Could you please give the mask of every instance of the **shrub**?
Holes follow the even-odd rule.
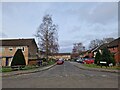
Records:
[[[48,60],[46,58],[42,58],[43,62],[46,62]]]
[[[104,61],[107,62],[107,67],[110,63],[114,63],[112,64],[115,65],[115,61],[113,56],[111,52],[106,48],[104,48],[103,51],[102,56],[102,60],[100,61]]]
[[[47,62],[43,62],[42,65],[45,66],[49,64]]]
[[[12,67],[16,66],[14,67],[19,66],[21,67],[19,68],[23,68],[26,64],[24,56],[21,49],[18,49],[15,54],[11,63],[11,67]]]
[[[101,59],[101,54],[98,50],[95,57],[95,62],[94,63],[98,65],[99,65],[99,63]]]
[[[116,63],[115,64],[114,54],[110,53],[110,63],[113,63],[114,67]]]

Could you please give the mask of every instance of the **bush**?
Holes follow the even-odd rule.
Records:
[[[112,64],[115,65],[115,61],[113,56],[111,52],[105,47],[103,50],[101,61],[103,61],[107,62],[107,66],[109,66],[110,63],[114,63]]]
[[[95,62],[94,63],[98,65],[99,65],[99,63],[101,59],[101,54],[98,50],[95,57]]]
[[[24,56],[21,49],[18,49],[15,54],[11,63],[11,67],[14,68],[15,67],[19,67],[20,69],[25,67],[26,64]]]
[[[116,63],[115,62],[114,56],[111,52],[110,55],[110,63],[114,63],[113,64],[114,67]]]
[[[42,58],[43,62],[46,62],[48,60],[46,58]]]
[[[55,63],[57,61],[54,59],[49,59],[48,64],[50,65]]]
[[[43,62],[42,65],[45,66],[49,64],[47,62]]]

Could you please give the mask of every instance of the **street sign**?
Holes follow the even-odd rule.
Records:
[[[106,64],[108,62],[100,61],[100,63],[102,63]]]

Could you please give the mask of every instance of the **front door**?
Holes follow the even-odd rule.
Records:
[[[10,65],[9,64],[9,59],[10,58],[6,57],[6,66]]]

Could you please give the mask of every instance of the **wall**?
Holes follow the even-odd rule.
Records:
[[[38,60],[29,60],[29,64],[27,65],[37,65],[38,64]]]
[[[114,48],[109,48],[110,52],[113,53],[114,53],[114,58],[116,63],[120,62],[119,61],[119,52],[118,47],[112,47]]]
[[[33,40],[29,46],[29,57],[35,57],[36,59],[36,55],[38,54],[38,49],[34,41]]]

